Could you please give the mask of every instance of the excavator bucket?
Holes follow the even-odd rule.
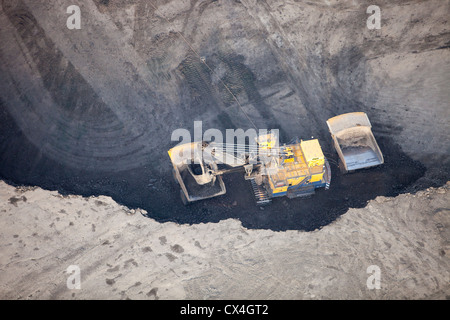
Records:
[[[203,155],[201,142],[195,142],[176,146],[168,151],[173,167],[173,175],[175,180],[179,185],[181,189],[180,193],[183,204],[218,196],[226,193],[226,189],[221,176],[211,174],[218,170],[216,163],[205,163]]]
[[[384,162],[383,156],[372,132],[371,128],[371,124],[367,116],[364,112],[353,112],[344,114],[328,119],[327,122],[334,144],[336,150],[343,166],[344,173],[364,168],[380,165]]]

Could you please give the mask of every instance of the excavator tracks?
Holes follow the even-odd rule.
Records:
[[[247,180],[250,180],[254,194],[257,205],[261,206],[270,204],[272,200],[270,198],[267,191],[262,184],[260,185],[257,184],[254,178],[253,178]]]

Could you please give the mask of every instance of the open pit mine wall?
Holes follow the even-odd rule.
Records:
[[[449,171],[449,39],[449,1],[377,1],[381,19],[380,29],[369,29],[366,24],[370,14],[366,12],[372,1],[282,1],[230,0],[210,1],[180,0],[151,2],[143,1],[2,0],[0,8],[0,31],[2,40],[0,69],[2,74],[0,85],[2,108],[42,155],[71,167],[105,171],[139,168],[150,162],[163,174],[169,171],[165,151],[174,145],[169,138],[175,128],[192,128],[194,120],[202,120],[204,129],[251,128],[246,112],[258,128],[279,128],[283,139],[316,136],[331,153],[331,142],[325,122],[329,117],[348,111],[366,111],[372,123],[375,136],[388,138],[410,156],[426,165],[433,179],[446,180],[440,170]],[[81,9],[81,29],[69,29],[67,7],[76,4]]]

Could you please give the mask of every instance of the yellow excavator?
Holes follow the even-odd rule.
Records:
[[[239,171],[244,172],[244,178],[250,181],[258,205],[268,205],[273,197],[287,196],[288,198],[305,197],[312,195],[318,187],[328,189],[331,178],[330,166],[324,155],[317,139],[304,141],[296,139],[287,144],[279,146],[277,136],[272,132],[257,136],[255,146],[230,145],[213,142],[200,141],[178,145],[168,151],[173,167],[174,178],[181,187],[181,197],[184,204],[225,194],[226,190],[222,177],[223,174]]]

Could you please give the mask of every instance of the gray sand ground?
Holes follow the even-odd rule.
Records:
[[[221,222],[195,225],[161,224],[143,216],[141,210],[130,210],[103,196],[97,197],[65,196],[38,188],[16,188],[0,182],[0,224],[2,228],[0,239],[0,299],[305,299],[448,299],[450,294],[450,246],[449,183],[443,187],[401,195],[395,198],[378,197],[362,209],[351,209],[334,223],[312,232],[289,231],[249,230],[242,227],[239,221],[230,219]],[[72,265],[80,267],[81,289],[67,288],[67,268]],[[380,268],[380,289],[369,289],[366,282],[372,274],[367,272],[373,264]]]

